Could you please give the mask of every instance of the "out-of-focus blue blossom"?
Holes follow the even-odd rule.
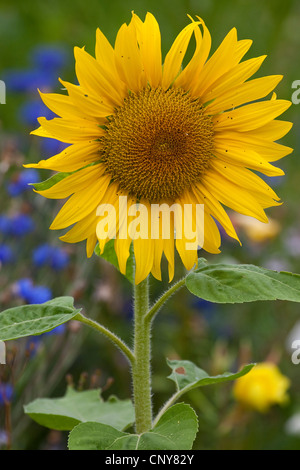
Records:
[[[55,74],[51,74],[46,70],[31,70],[21,69],[19,70],[16,69],[12,70],[8,70],[2,74],[2,79],[4,80],[8,92],[28,93],[37,92],[37,89],[45,90],[48,89],[52,89],[57,83],[57,77]]]
[[[11,181],[7,186],[7,191],[10,196],[14,197],[18,196],[28,189],[31,189],[29,185],[31,184],[38,183],[40,180],[39,172],[35,169],[27,169],[23,171],[22,171],[15,180]]]
[[[48,332],[47,332],[42,335],[50,335],[48,336],[55,335],[60,335],[64,333],[66,329],[66,324],[62,324],[54,328]]]
[[[71,144],[63,143],[58,140],[50,138],[42,138],[44,139],[40,139],[41,153],[45,154],[46,158],[57,154],[61,152]]]
[[[32,219],[29,215],[20,213],[22,214],[18,214],[11,218],[11,224],[10,231],[11,235],[13,235],[19,237],[23,236],[33,231],[35,227],[34,223]]]
[[[5,244],[0,244],[0,262],[3,264],[7,264],[13,261],[14,257],[13,252],[9,245]]]
[[[62,46],[46,44],[37,46],[31,53],[31,59],[34,67],[39,69],[46,70],[57,73],[65,67],[69,61],[69,56],[66,50]]]
[[[16,290],[17,294],[24,299],[27,303],[32,304],[38,304],[46,302],[52,299],[52,291],[48,287],[41,285],[34,285],[33,281],[29,278],[24,278],[16,281]]]
[[[17,295],[25,299],[27,299],[30,295],[30,293],[33,287],[33,283],[31,279],[29,278],[22,278],[16,282],[16,287]]]
[[[37,286],[33,286],[31,290],[29,291],[26,299],[29,304],[40,304],[48,301],[52,299],[52,294],[51,290],[47,287],[45,286],[39,285]]]
[[[7,383],[0,383],[0,406],[3,406],[4,404],[12,401],[14,393],[14,390],[11,384]]]
[[[9,217],[5,215],[0,215],[0,233],[2,233],[4,235],[9,235],[11,231],[11,221]]]
[[[0,429],[0,446],[7,445],[9,441],[9,436],[7,432],[6,433],[5,429]]]
[[[48,244],[44,244],[39,246],[34,250],[33,255],[33,261],[36,266],[40,267],[48,265],[49,266],[56,270],[62,270],[68,265],[69,261],[69,254],[64,250],[60,248],[52,246]]]
[[[37,119],[42,116],[49,120],[57,116],[49,108],[47,108],[41,100],[34,100],[26,102],[20,107],[19,111],[19,115],[22,122],[30,127],[37,127],[38,125]]]
[[[50,264],[53,269],[57,270],[61,270],[65,268],[69,263],[69,254],[64,250],[59,248],[55,248],[52,253],[52,257],[51,262]]]
[[[48,244],[44,244],[39,246],[33,251],[33,262],[36,266],[40,267],[44,266],[48,264],[50,259],[52,247]]]

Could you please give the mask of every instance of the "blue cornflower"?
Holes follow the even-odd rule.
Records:
[[[26,301],[30,304],[40,304],[48,301],[52,299],[52,294],[51,290],[47,287],[42,285],[37,285],[39,286],[33,286],[30,290],[27,295]]]
[[[55,247],[52,251],[52,255],[50,263],[51,267],[56,270],[61,270],[65,268],[69,263],[69,255],[65,250],[58,248]]]
[[[19,111],[19,115],[22,122],[30,127],[37,127],[38,125],[37,119],[42,116],[46,117],[48,120],[56,117],[56,114],[47,108],[41,100],[36,100],[32,101],[29,101],[25,103],[20,107]]]
[[[33,262],[36,266],[41,267],[49,264],[51,255],[52,247],[48,244],[44,244],[39,246],[33,251]]]
[[[11,402],[13,398],[14,390],[11,384],[5,383],[0,383],[0,406],[2,406],[6,403],[7,403]]]
[[[46,44],[37,46],[31,53],[31,59],[34,66],[39,69],[46,70],[57,73],[65,67],[69,60],[69,56],[67,52],[64,48],[59,45]]]
[[[8,192],[10,196],[14,197],[18,196],[28,189],[31,189],[29,185],[31,184],[38,183],[40,180],[39,172],[35,169],[29,169],[22,171],[15,180],[11,181],[7,186],[7,192]]]
[[[11,231],[11,220],[8,216],[4,215],[0,215],[0,233],[2,233],[4,235],[10,235]]]
[[[64,250],[60,248],[52,246],[48,244],[44,244],[37,247],[33,252],[33,261],[35,265],[39,267],[47,265],[51,267],[56,270],[62,270],[68,265],[69,261],[69,254]]]
[[[30,296],[31,291],[33,287],[33,281],[29,278],[22,278],[16,282],[16,286],[17,294],[24,299],[27,300]]]
[[[48,336],[55,335],[59,335],[64,333],[66,329],[66,324],[62,324],[54,328],[48,332],[44,333],[44,335],[50,335]]]
[[[0,244],[0,262],[3,264],[7,264],[13,261],[14,257],[13,252],[9,245],[5,244]]]
[[[70,145],[59,141],[59,140],[54,139],[50,138],[43,138],[40,143],[41,148],[41,152],[47,157],[52,156],[61,152]]]
[[[20,237],[25,235],[33,231],[35,227],[34,223],[32,219],[29,215],[20,213],[22,214],[18,214],[11,218],[11,222],[10,233],[15,236]]]
[[[37,89],[49,89],[53,88],[56,84],[57,80],[54,74],[49,74],[48,70],[31,70],[21,69],[19,70],[15,69],[13,70],[9,70],[3,73],[1,78],[4,80],[8,92],[12,91],[13,92],[28,93],[32,92],[36,93]]]

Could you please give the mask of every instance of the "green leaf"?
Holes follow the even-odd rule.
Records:
[[[100,252],[99,245],[96,246],[95,250],[95,254],[100,257],[112,264],[119,270],[119,265],[117,256],[115,251],[114,244],[115,240],[111,239],[106,243],[102,255]],[[133,248],[133,244],[131,244],[130,249],[130,254],[127,261],[126,272],[125,277],[134,285],[134,265],[133,261],[134,255]]]
[[[202,369],[201,369],[191,362],[186,360],[167,360],[167,362],[172,371],[171,375],[168,378],[175,382],[177,391],[180,392],[178,397],[191,390],[199,387],[213,384],[231,381],[237,379],[246,374],[253,368],[254,364],[250,364],[243,367],[239,372],[235,373],[227,372],[223,374],[215,376],[210,376]]]
[[[237,303],[250,302],[262,300],[283,300],[296,302],[300,302],[300,275],[295,273],[273,271],[252,265],[233,265],[227,264],[207,265],[201,260],[201,267],[193,272],[189,273],[186,279],[186,285],[190,292],[199,297],[210,302],[221,303]]]
[[[38,335],[47,332],[60,325],[74,318],[80,311],[73,306],[73,299],[70,297],[60,297],[44,303],[20,306],[8,309],[0,313],[0,340],[5,341],[33,335]]]
[[[65,178],[73,173],[74,172],[60,172],[53,175],[49,178],[42,182],[36,183],[30,183],[31,187],[32,185],[36,191],[43,191],[50,188]]]
[[[25,413],[40,425],[57,430],[70,430],[80,423],[92,421],[109,424],[118,430],[124,429],[134,422],[134,409],[130,400],[119,400],[112,396],[106,403],[101,397],[99,389],[81,391],[77,391],[69,387],[64,397],[50,399],[46,398],[37,399],[30,403],[24,407]]]
[[[80,424],[71,431],[68,444],[70,450],[190,450],[197,434],[198,424],[197,417],[193,409],[188,404],[177,404],[170,408],[163,414],[158,422],[151,431],[139,435],[121,432],[111,426],[92,422]]]

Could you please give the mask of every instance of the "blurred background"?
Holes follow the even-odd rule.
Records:
[[[37,116],[52,117],[40,100],[36,90],[59,92],[58,77],[75,83],[73,46],[81,46],[94,55],[96,27],[100,28],[112,43],[121,24],[130,21],[132,9],[143,18],[148,10],[156,16],[161,28],[163,53],[166,53],[175,37],[188,22],[187,14],[202,16],[211,32],[214,51],[230,29],[236,26],[239,39],[253,39],[253,45],[246,57],[269,55],[257,75],[280,74],[285,76],[276,91],[279,98],[292,99],[293,82],[300,79],[300,3],[296,0],[235,0],[172,0],[112,0],[32,1],[0,0],[0,79],[6,82],[6,104],[0,104],[0,311],[16,305],[44,302],[56,296],[71,295],[87,315],[99,321],[130,342],[132,334],[131,285],[109,264],[95,256],[86,260],[84,243],[71,246],[59,241],[60,232],[51,232],[48,228],[62,203],[37,196],[28,185],[50,177],[49,171],[24,170],[21,165],[54,155],[64,148],[60,142],[29,136],[30,131],[37,127]],[[300,447],[300,365],[291,363],[292,341],[300,338],[299,305],[281,302],[246,304],[230,306],[216,305],[201,301],[182,289],[164,308],[154,324],[153,337],[153,391],[155,395],[154,409],[158,410],[173,390],[173,383],[166,378],[170,372],[163,357],[191,360],[212,375],[235,370],[245,363],[270,361],[277,364],[282,374],[290,380],[289,399],[285,406],[274,405],[265,413],[243,408],[234,397],[232,384],[213,386],[191,392],[185,397],[198,413],[200,429],[194,449],[296,449]],[[56,397],[64,394],[67,384],[73,384],[77,389],[102,388],[104,397],[114,394],[121,398],[128,398],[132,392],[127,363],[107,340],[72,322],[47,334],[7,343],[7,365],[0,365],[0,449],[66,449],[67,434],[48,430],[32,422],[23,412],[23,405],[38,397]],[[279,162],[287,176],[268,179],[285,204],[267,211],[271,220],[268,226],[233,215],[243,247],[223,236],[222,254],[217,256],[200,255],[212,262],[235,262],[256,264],[272,269],[300,272],[300,185],[299,133],[300,105],[293,104],[282,118],[294,122],[293,130],[281,142],[295,149],[293,154]],[[167,273],[164,269],[163,283],[151,279],[153,300],[168,286]],[[182,264],[177,262],[176,280],[183,274]]]

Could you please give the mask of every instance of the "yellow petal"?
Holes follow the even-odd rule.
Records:
[[[67,119],[72,120],[77,119],[75,118],[83,119],[81,111],[74,104],[71,100],[69,96],[60,94],[50,93],[43,93],[39,91],[41,98],[46,106],[59,116]]]
[[[246,167],[263,173],[268,176],[280,176],[284,174],[282,170],[272,165],[266,161],[264,157],[255,151],[250,149],[246,145],[242,147],[234,144],[229,141],[229,142],[220,143],[216,142],[215,144],[214,155],[218,158],[225,162],[232,163],[241,167]]]
[[[254,193],[261,193],[270,198],[270,201],[274,200],[278,201],[279,198],[272,188],[256,174],[245,168],[235,166],[228,163],[224,163],[216,159],[211,161],[211,167],[215,171],[220,175],[228,179],[233,183],[237,184],[237,185]]]
[[[96,243],[97,243],[97,238],[95,234],[91,234],[87,239],[86,245],[86,249],[87,257],[89,258],[93,255]]]
[[[286,121],[278,120],[274,120],[257,129],[256,128],[252,134],[250,130],[249,134],[257,137],[258,138],[274,141],[278,140],[285,136],[291,129],[293,125],[293,123]]]
[[[79,169],[89,164],[97,161],[100,157],[100,151],[99,142],[87,143],[80,143],[82,142],[71,145],[58,154],[46,160],[42,160],[35,164],[27,164],[23,167],[29,168],[33,168],[50,169],[54,171],[71,172]]]
[[[157,280],[161,280],[161,263],[163,252],[163,240],[159,239],[153,241],[154,249],[153,260],[153,264],[152,268],[151,273]]]
[[[147,239],[136,238],[133,242],[135,258],[136,263],[135,280],[135,284],[138,284],[144,280],[148,276],[151,271],[153,263],[154,246],[154,242],[151,238]]]
[[[195,79],[191,88],[192,95],[202,96],[206,91],[217,79],[223,75],[235,65],[236,65],[236,61],[233,52],[236,48],[237,44],[237,35],[236,28],[233,28],[227,35],[219,47],[216,51],[206,63],[203,68],[200,76]]]
[[[119,83],[111,83],[109,76],[106,76],[105,72],[96,60],[91,56],[82,48],[74,47],[74,53],[76,62],[75,67],[77,77],[80,85],[89,93],[95,94],[101,98],[102,97],[109,103],[116,105],[122,105],[122,97],[120,93]]]
[[[174,86],[183,88],[189,90],[195,77],[199,77],[200,74],[209,54],[211,46],[211,37],[209,32],[203,20],[198,17],[198,19],[201,24],[203,28],[203,36],[199,26],[194,29],[194,31],[196,42],[196,48],[193,57],[176,79],[174,83]]]
[[[96,123],[88,121],[80,120],[82,121],[69,121],[65,119],[61,118],[55,118],[48,121],[46,118],[42,117],[37,119],[41,127],[30,133],[34,135],[44,136],[44,131],[52,137],[66,143],[73,143],[81,141],[90,141],[98,139],[104,132]]]
[[[161,84],[162,76],[162,66],[161,43],[161,38],[159,26],[155,18],[150,12],[146,14],[145,22],[143,23],[137,15],[133,14],[133,20],[137,33],[137,39],[140,49],[141,59],[147,79],[151,87],[157,87]]]
[[[223,227],[226,231],[227,235],[239,241],[239,239],[228,215],[222,206],[219,202],[203,185],[199,184],[200,185],[194,187],[193,190],[195,194],[203,203],[208,213],[212,215]]]
[[[110,176],[102,176],[102,177],[90,184],[90,186],[72,195],[64,205],[55,218],[50,227],[50,229],[56,230],[64,228],[77,222],[89,214],[94,210],[96,215],[96,208],[99,204],[108,187],[110,180]]]
[[[162,88],[166,90],[170,87],[176,78],[180,70],[182,62],[186,52],[191,36],[198,26],[199,22],[193,22],[184,28],[177,37],[174,42],[166,56],[163,68]]]
[[[285,111],[291,106],[291,102],[286,100],[269,100],[265,101],[249,104],[232,111],[226,112],[216,116],[214,119],[215,127],[216,131],[234,130],[243,131],[243,132],[253,130],[265,125],[274,119]]]
[[[223,145],[223,149],[225,147],[238,147],[241,149],[249,149],[255,151],[265,159],[269,162],[278,160],[291,153],[293,149],[275,142],[271,142],[257,137],[256,133],[246,132],[221,132],[223,133],[216,134],[214,138],[215,144],[216,146]]]
[[[207,172],[203,178],[203,186],[209,191],[223,204],[239,213],[251,216],[263,222],[267,222],[268,220],[263,210],[252,195],[235,184],[224,178],[214,171]]]
[[[59,238],[63,241],[69,243],[76,243],[82,241],[86,239],[91,235],[96,233],[96,228],[97,220],[96,213],[97,212],[93,211],[79,221],[65,234]]]
[[[109,103],[102,98],[94,94],[85,92],[80,86],[69,83],[60,79],[60,81],[67,90],[70,98],[74,105],[85,115],[92,120],[101,121],[101,119],[111,115],[114,113],[114,109],[113,105]]]
[[[98,27],[96,34],[96,42],[95,53],[96,59],[100,66],[102,71],[105,71],[105,75],[111,83],[113,83],[118,86],[119,91],[121,95],[126,95],[127,91],[126,85],[121,81],[119,76],[117,72],[115,61],[115,53],[113,48],[105,36]]]
[[[91,181],[95,181],[102,176],[105,170],[104,166],[101,164],[88,167],[78,171],[68,176],[54,185],[49,188],[45,190],[39,191],[34,191],[50,199],[63,199],[68,197],[72,194],[78,191],[81,191],[85,188],[90,185]]]
[[[136,93],[138,93],[142,88],[146,86],[147,81],[141,58],[141,53],[138,45],[136,31],[133,20],[129,25],[124,23],[119,30],[115,42],[115,54],[116,66],[119,74],[124,83],[126,83],[128,89]]]
[[[226,110],[233,109],[243,104],[258,100],[266,96],[275,88],[282,78],[282,76],[268,76],[249,81],[230,89],[220,97],[215,99],[212,104],[208,104],[205,110],[206,114],[216,114]]]
[[[117,237],[114,245],[116,254],[118,259],[119,269],[121,273],[125,275],[126,271],[127,261],[129,257],[130,253],[130,246],[132,242],[132,241],[129,237],[126,239],[121,239]]]
[[[266,55],[248,60],[237,65],[231,69],[212,84],[203,95],[202,93],[201,96],[203,103],[209,102],[217,98],[222,97],[223,93],[232,88],[243,83],[255,73],[260,67],[264,60],[267,56]]]

